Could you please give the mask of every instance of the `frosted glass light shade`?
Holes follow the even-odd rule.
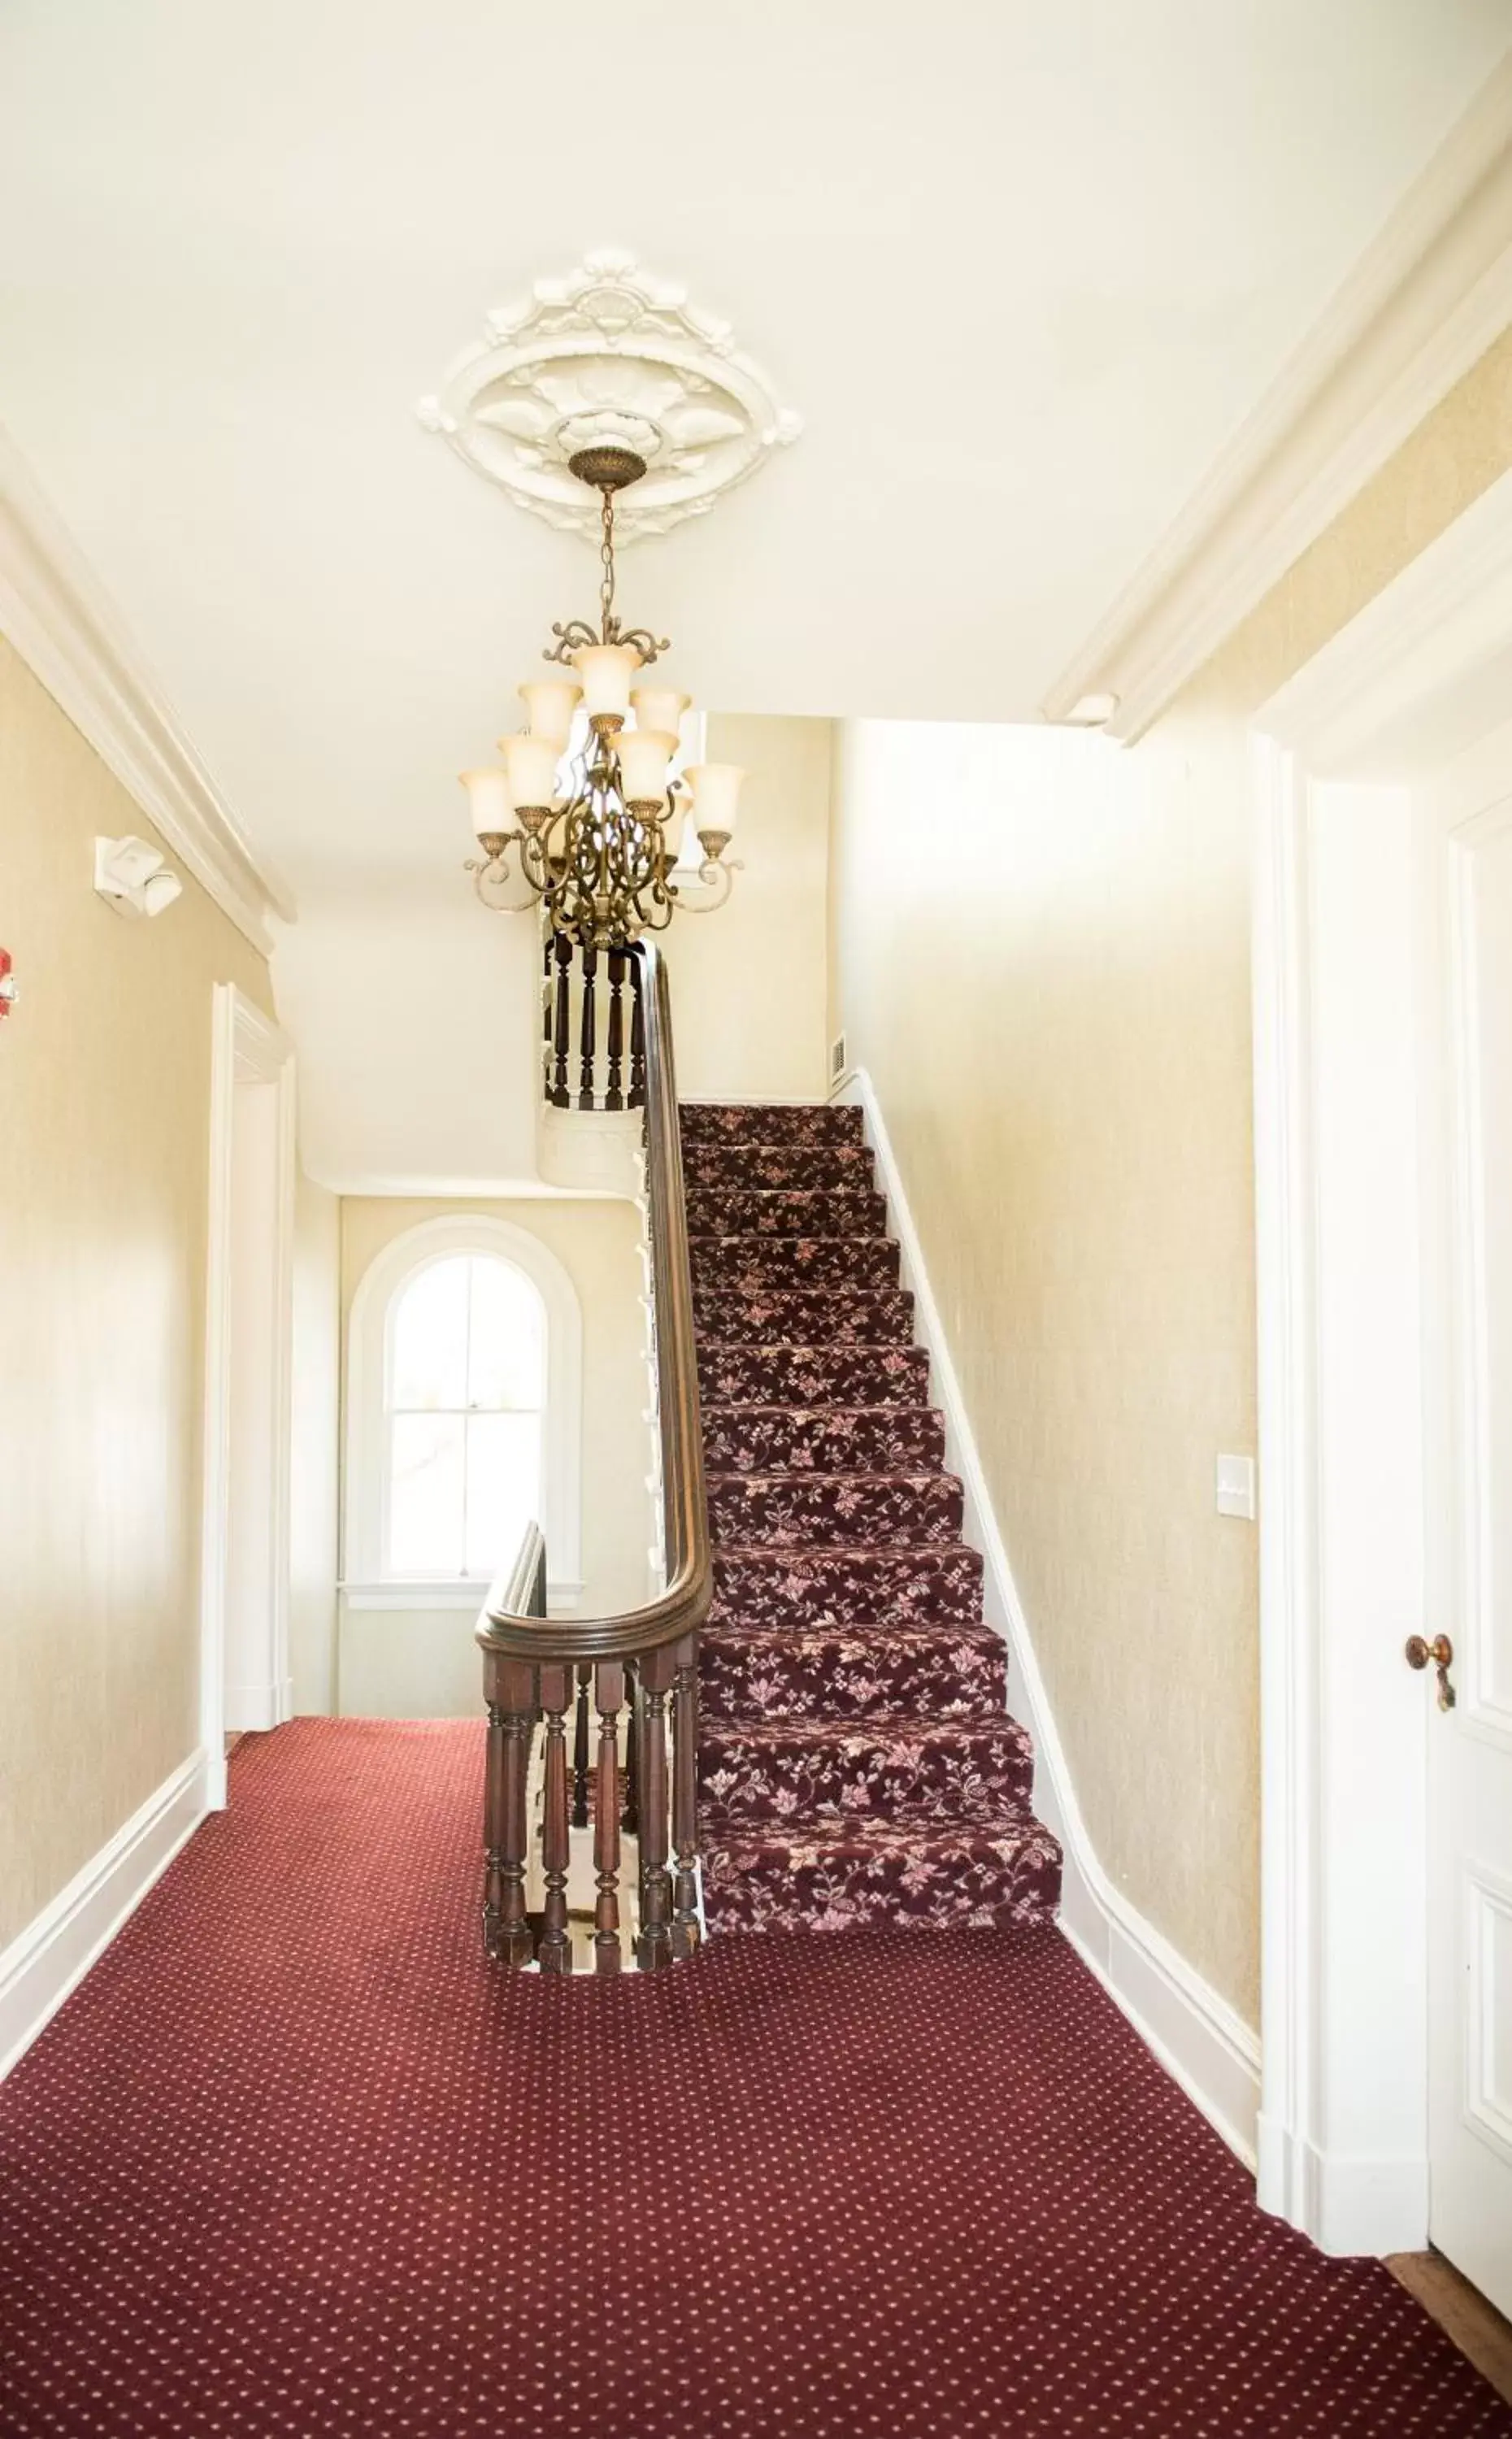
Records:
[[[630,645],[581,646],[572,656],[582,683],[584,706],[590,717],[617,714],[623,719],[629,712],[631,680],[641,664],[639,653]]]
[[[500,741],[505,756],[511,796],[516,807],[545,807],[553,802],[560,748],[551,739],[527,734],[509,737]]]
[[[696,829],[732,834],[737,827],[737,813],[741,784],[747,774],[744,767],[722,763],[706,763],[689,768],[684,775],[693,788]]]
[[[682,718],[691,703],[691,696],[674,689],[660,686],[631,690],[630,700],[639,728],[645,731],[668,732],[676,739]]]
[[[627,802],[659,802],[667,792],[667,765],[677,742],[675,733],[640,728],[621,731],[615,741],[622,792]]]
[[[522,684],[517,690],[525,706],[529,735],[554,742],[560,756],[568,744],[574,714],[582,693],[581,685],[569,679],[549,679]]]
[[[459,779],[468,794],[474,831],[478,837],[506,835],[515,828],[514,807],[507,772],[502,769],[485,769],[460,773]]]
[[[661,832],[663,850],[669,863],[675,863],[682,850],[687,800],[685,794],[681,794],[673,800],[671,810],[662,820]]]

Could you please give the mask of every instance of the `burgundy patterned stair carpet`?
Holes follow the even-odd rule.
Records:
[[[713,1940],[697,1963],[650,1979],[545,1981],[488,1966],[478,1938],[480,1726],[303,1719],[237,1748],[228,1812],[206,1823],[0,2092],[0,2435],[17,2439],[1512,2439],[1512,2416],[1379,2264],[1328,2260],[1253,2207],[1249,2176],[1154,2063],[1056,1930]]]
[[[945,1470],[942,1417],[929,1406],[928,1356],[912,1345],[913,1317],[856,1108],[689,1104],[681,1113],[717,1593],[703,1647],[701,1774],[705,1906],[711,1929],[837,1928],[884,1921],[934,1929],[1025,1927],[1052,1920],[1059,1893],[1059,1850],[1031,1811],[1032,1758],[1025,1732],[1005,1715],[1003,1645],[982,1623],[982,1561],[962,1543],[962,1486]]]

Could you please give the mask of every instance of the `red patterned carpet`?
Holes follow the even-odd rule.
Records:
[[[732,1935],[659,1981],[549,1983],[487,1968],[477,1942],[479,1732],[461,1726],[301,1721],[238,1749],[230,1811],[205,1826],[0,2094],[0,2430],[114,2439],[965,2439],[1387,2434],[1512,2434],[1512,2418],[1381,2267],[1327,2262],[1252,2208],[1245,2174],[1151,2062],[1055,1931]]]

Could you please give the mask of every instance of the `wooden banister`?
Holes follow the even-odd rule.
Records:
[[[516,1788],[522,1689],[528,1682],[531,1737],[544,1709],[547,1718],[544,1840],[548,1919],[535,1950],[543,1967],[565,1971],[565,1894],[574,1772],[565,1770],[565,1714],[575,1668],[596,1667],[598,1710],[613,1722],[627,1669],[633,1683],[631,1731],[641,1867],[639,1963],[649,1970],[697,1945],[695,1781],[697,1636],[712,1600],[713,1574],[705,1496],[693,1309],[667,974],[653,946],[644,942],[624,955],[633,996],[632,1085],[643,1059],[646,1180],[660,1444],[665,1592],[635,1609],[593,1618],[551,1619],[544,1614],[545,1552],[538,1525],[529,1526],[517,1555],[493,1586],[476,1627],[491,1722],[485,1934],[489,1952],[513,1965],[528,1961],[518,1935],[525,1857],[512,1852],[524,1793]],[[599,1885],[598,1970],[609,1970],[610,1925],[617,1922],[617,1893],[606,1883],[617,1867],[617,1828],[596,1817]],[[557,1101],[566,1078],[567,963],[556,949],[557,1004],[547,1096]],[[601,1767],[596,1807],[619,1800],[616,1760]],[[618,970],[612,962],[611,1058],[619,1064]],[[583,1045],[584,1104],[590,1103],[591,1031]],[[668,1771],[665,1740],[669,1718],[673,1749]],[[675,1936],[673,1891],[668,1856],[676,1860]]]

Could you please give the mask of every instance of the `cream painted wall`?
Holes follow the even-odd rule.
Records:
[[[843,1004],[851,1057],[869,1070],[894,1147],[1078,1795],[1099,1856],[1117,1882],[1226,1995],[1252,2005],[1257,1765],[1254,1695],[1254,1528],[1215,1514],[1216,1453],[1254,1449],[1247,877],[1243,822],[1218,819],[1183,755],[1130,755],[1074,731],[866,723],[845,731],[839,766],[836,878]],[[951,839],[950,864],[922,868],[910,841],[931,808]]]
[[[201,1481],[212,985],[227,979],[268,1008],[265,964],[189,877],[179,903],[152,923],[127,923],[91,892],[95,834],[153,835],[150,823],[5,642],[0,641],[0,940],[13,952],[23,998],[0,1032],[0,1555],[5,1587],[0,1634],[0,1948],[30,1919],[194,1750],[197,1737]]]
[[[680,913],[663,937],[672,988],[679,1091],[688,1098],[819,1099],[827,1092],[827,843],[833,723],[818,719],[711,715],[707,727],[707,758],[743,764],[748,770],[733,856],[745,861],[728,904],[711,916]]]
[[[571,1274],[581,1306],[583,1377],[582,1517],[583,1615],[634,1606],[647,1597],[653,1514],[648,1482],[652,1454],[648,1412],[650,1398],[640,1212],[629,1202],[604,1199],[465,1200],[350,1198],[341,1203],[343,1338],[356,1291],[372,1259],[398,1236],[428,1220],[470,1210],[505,1219],[548,1246]],[[472,1639],[473,1616],[466,1611],[400,1611],[350,1608],[343,1597],[339,1633],[338,1706],[344,1714],[386,1717],[473,1716],[480,1706],[480,1663]]]
[[[336,1709],[336,1590],[339,1563],[339,1449],[341,1316],[341,1221],[339,1198],[302,1175],[297,1186],[293,1286],[293,1409],[291,1509],[290,1659],[295,1714],[329,1714]]]
[[[1142,744],[1124,755],[1095,739],[1034,730],[853,725],[841,733],[831,852],[831,1031],[844,1022],[852,1059],[869,1068],[898,1158],[1076,1790],[1102,1863],[1131,1901],[1251,2022],[1258,2021],[1257,1591],[1254,1529],[1214,1513],[1214,1457],[1254,1446],[1248,727],[1254,709],[1512,462],[1512,334],[1499,343],[1278,585]],[[911,822],[944,828],[969,886],[949,894],[905,862]]]

